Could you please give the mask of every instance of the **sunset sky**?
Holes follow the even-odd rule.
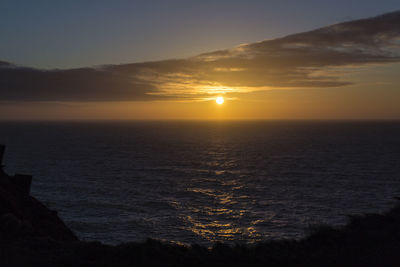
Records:
[[[0,120],[121,119],[339,119],[400,119],[400,1],[315,1],[274,1],[84,1],[69,1],[62,4],[55,1],[1,1],[0,6],[0,32],[2,39],[0,46]],[[215,101],[218,96],[226,100],[220,106]]]

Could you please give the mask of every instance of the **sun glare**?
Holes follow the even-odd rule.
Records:
[[[224,103],[224,98],[220,96],[216,98],[216,103],[220,105]]]

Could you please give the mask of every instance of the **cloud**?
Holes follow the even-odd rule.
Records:
[[[9,67],[0,68],[0,99],[3,101],[117,101],[123,99],[150,100],[154,98],[146,93],[150,91],[156,90],[153,86],[132,76],[126,75],[120,75],[115,72],[104,71],[100,69],[90,68],[86,68],[66,70],[53,70],[49,71],[18,67],[8,65]]]
[[[377,63],[382,64],[400,62],[400,11],[371,18],[342,23],[303,33],[296,34],[277,39],[242,45],[235,48],[208,53],[185,59],[117,65],[108,65],[95,68],[85,68],[66,70],[41,70],[16,66],[6,62],[0,62],[0,101],[135,101],[181,99],[200,100],[220,93],[243,93],[270,89],[291,88],[315,88],[336,87],[350,85],[351,81],[343,80],[338,71],[331,75],[328,70],[333,67],[338,68],[349,66],[363,66]]]

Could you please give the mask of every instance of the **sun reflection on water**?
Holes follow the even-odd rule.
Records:
[[[240,173],[235,172],[239,159],[233,157],[229,152],[229,148],[224,145],[223,139],[216,138],[209,147],[208,151],[204,152],[208,157],[209,160],[203,162],[209,167],[208,175],[199,177],[192,179],[185,189],[191,197],[198,201],[192,201],[190,205],[186,207],[188,211],[182,219],[185,221],[185,229],[209,242],[226,241],[228,240],[238,242],[241,240],[252,241],[254,242],[262,239],[261,233],[257,230],[260,220],[248,220],[247,215],[251,214],[251,199],[246,193],[246,184],[240,177]],[[246,221],[245,225],[242,221]]]

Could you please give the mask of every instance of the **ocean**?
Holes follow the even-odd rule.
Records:
[[[7,145],[4,161],[5,169],[9,174],[20,173],[33,175],[32,195],[59,214],[68,226],[83,240],[97,240],[109,244],[144,240],[150,238],[185,244],[199,244],[209,246],[216,242],[231,244],[290,238],[301,238],[314,226],[324,224],[339,226],[345,224],[349,215],[381,212],[393,206],[400,195],[400,121],[147,121],[125,121],[121,122],[0,122],[0,142]]]

